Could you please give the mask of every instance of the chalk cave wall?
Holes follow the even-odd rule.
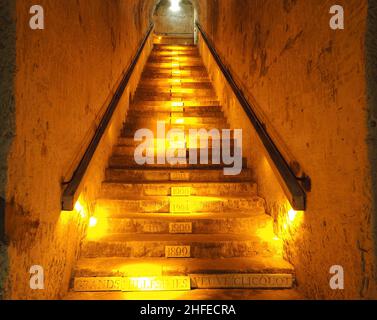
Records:
[[[7,234],[9,242],[7,257],[7,278],[4,283],[6,299],[53,299],[62,297],[68,289],[71,270],[76,258],[85,223],[76,212],[61,212],[61,182],[70,178],[69,174],[86,146],[110,97],[124,70],[128,66],[149,26],[149,12],[153,1],[119,0],[106,1],[98,0],[41,0],[37,3],[43,7],[45,14],[45,29],[32,31],[29,27],[30,7],[36,3],[28,0],[16,1],[17,23],[16,62],[17,70],[14,80],[15,108],[8,107],[15,122],[14,129],[10,123],[6,124],[12,132],[11,148],[7,155],[7,181],[5,191]],[[45,290],[31,290],[29,283],[29,268],[34,265],[43,266],[45,273]],[[0,182],[4,184],[3,174]]]
[[[340,0],[337,4],[344,6],[346,17],[346,31],[335,31],[329,28],[330,17],[329,10],[334,3],[328,0],[258,0],[252,1],[230,0],[225,1],[201,0],[199,16],[200,22],[225,63],[250,101],[254,102],[257,113],[266,124],[268,130],[278,143],[280,149],[301,165],[301,169],[312,178],[313,189],[308,195],[308,209],[292,227],[287,222],[287,208],[284,194],[269,177],[270,171],[266,169],[265,159],[256,152],[252,155],[260,195],[267,199],[267,210],[275,218],[277,234],[283,238],[286,258],[294,264],[300,290],[310,298],[340,299],[376,297],[375,256],[375,211],[372,192],[371,169],[376,143],[372,117],[367,118],[366,62],[365,41],[368,1],[352,0]],[[332,265],[342,265],[345,272],[345,290],[331,290],[329,285],[330,275],[329,270]],[[369,129],[373,138],[369,150],[366,141]]]
[[[194,6],[190,1],[186,0],[182,0],[180,4],[181,10],[177,12],[172,12],[170,9],[171,5],[170,0],[161,0],[157,5],[155,11],[153,15],[153,19],[155,24],[155,32],[158,34],[194,34]]]

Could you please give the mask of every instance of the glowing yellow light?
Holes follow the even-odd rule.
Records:
[[[172,74],[175,75],[180,75],[181,74],[180,70],[172,70]]]
[[[274,241],[279,241],[280,240],[279,237],[275,236],[273,238]]]
[[[177,12],[181,10],[180,4],[180,0],[171,0],[171,5],[170,10],[174,12]]]
[[[98,221],[99,220],[95,217],[91,217],[89,221],[89,227],[95,227],[97,225]]]
[[[172,67],[174,68],[178,68],[180,65],[181,64],[174,62],[176,63],[172,63]]]
[[[294,221],[297,215],[297,211],[296,211],[292,209],[290,211],[289,209],[288,215],[289,221],[292,222]]]
[[[174,107],[183,107],[184,105],[184,103],[182,102],[172,102],[171,106]]]
[[[81,201],[77,201],[74,208],[75,208],[75,211],[79,213],[82,218],[85,218],[86,216],[85,211],[83,207],[80,202]]]
[[[184,124],[185,122],[185,120],[181,118],[180,119],[176,119],[175,122],[175,124]]]

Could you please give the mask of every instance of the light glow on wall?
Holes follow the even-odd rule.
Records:
[[[180,3],[181,0],[170,0],[171,2],[170,10],[173,12],[179,12],[181,10]]]
[[[96,217],[91,217],[89,221],[89,227],[95,227],[97,225],[98,221]]]
[[[297,215],[297,211],[296,211],[293,209],[291,209],[290,211],[289,209],[288,216],[290,222],[294,222],[295,219]]]
[[[75,208],[75,211],[80,214],[80,215],[83,219],[86,218],[86,214],[84,209],[81,203],[79,202],[81,201],[77,201],[74,208]]]

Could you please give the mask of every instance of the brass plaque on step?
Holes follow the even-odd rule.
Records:
[[[122,291],[122,277],[82,277],[80,278],[75,278],[74,283],[74,291],[79,292],[90,292],[113,291]]]
[[[189,181],[190,177],[190,174],[185,172],[171,172],[170,175],[170,180],[173,181]]]
[[[168,258],[190,258],[191,256],[191,250],[190,246],[166,246],[165,249],[165,257]]]
[[[190,198],[188,197],[171,197],[170,200],[170,213],[191,213],[191,207]]]
[[[190,222],[183,222],[181,223],[170,223],[169,226],[169,233],[174,234],[190,234],[193,232],[192,223]]]
[[[171,190],[171,196],[177,197],[178,196],[184,197],[187,196],[191,196],[191,187],[172,187]]]
[[[281,288],[283,289],[292,288],[293,284],[293,276],[290,274],[220,274],[212,275],[206,274],[202,275],[196,274],[191,276],[192,282],[192,287],[196,289],[224,289],[228,288],[239,289],[246,289],[244,288],[253,289],[251,288],[259,289],[264,288],[268,289],[273,288]]]

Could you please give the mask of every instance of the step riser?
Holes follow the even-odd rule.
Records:
[[[108,242],[104,241],[98,242],[88,242],[83,245],[81,254],[82,258],[109,257],[140,258],[165,258],[165,246],[190,246],[191,258],[211,258],[215,259],[239,257],[254,257],[258,255],[267,256],[272,256],[276,254],[276,249],[272,248],[269,243],[263,242],[258,239],[253,240],[243,241],[205,242],[207,243],[196,242],[184,242],[186,243],[172,241],[152,242],[154,241],[142,242]]]
[[[183,62],[172,60],[173,61],[163,62],[151,62],[146,65],[146,67],[148,71],[155,71],[153,70],[159,71],[163,71],[167,70],[171,71],[173,69],[177,68],[181,70],[199,70],[204,72],[206,70],[205,69],[202,63],[198,62],[199,63],[191,62]]]
[[[165,134],[171,130],[177,130],[184,131],[185,135],[189,135],[190,130],[199,130],[203,129],[209,132],[213,129],[217,129],[221,133],[222,130],[231,130],[227,123],[214,123],[194,124],[196,125],[188,124],[173,124],[165,123]],[[126,123],[122,133],[127,136],[131,134],[133,136],[137,130],[142,129],[147,129],[151,131],[156,137],[158,132],[157,123],[149,124],[138,124]]]
[[[106,234],[117,233],[155,234],[170,234],[170,223],[192,223],[192,234],[243,234],[247,233],[251,235],[254,234],[256,235],[259,229],[268,228],[273,228],[273,222],[267,215],[264,219],[247,218],[210,219],[200,219],[196,220],[192,219],[186,219],[172,218],[161,220],[163,219],[148,219],[134,218],[130,219],[124,218],[98,218],[98,225],[102,224],[106,225]],[[184,232],[176,232],[180,233],[184,234]],[[95,233],[95,228],[93,232]]]
[[[107,169],[106,172],[106,177],[107,181],[119,182],[123,182],[127,181],[131,182],[150,181],[148,182],[158,181],[162,182],[164,181],[168,182],[172,181],[171,174],[168,170],[161,170],[157,171],[149,170],[137,170],[115,169]],[[183,171],[188,174],[184,179],[180,179],[177,181],[186,182],[233,182],[237,181],[242,182],[247,182],[252,181],[253,177],[252,172],[246,169],[241,172],[241,174],[235,177],[233,176],[225,176],[223,171],[219,170],[206,171],[204,175],[202,170],[196,171]]]
[[[237,259],[225,259],[221,260],[221,264],[208,259],[129,259],[115,258],[105,259],[101,258],[97,259],[88,259],[80,260],[74,272],[74,277],[91,277],[95,276],[104,277],[120,276],[127,277],[170,276],[187,276],[197,274],[210,274],[214,275],[219,274],[281,274],[294,275],[294,268],[288,263],[279,258],[273,258],[267,259],[260,257],[259,258]],[[140,265],[150,265],[150,268],[140,268]]]
[[[187,201],[189,202],[188,208],[181,209],[182,213],[186,211],[199,213],[214,212],[228,212],[234,210],[264,213],[264,201],[259,198],[246,199],[244,198],[237,199],[197,198],[190,197]],[[135,212],[146,213],[171,213],[171,203],[177,200],[173,197],[163,197],[163,199],[121,200],[100,200],[96,203],[101,208],[101,212],[110,216],[119,215],[129,212],[131,213]]]
[[[212,118],[222,119],[223,122],[226,122],[221,110],[217,109],[207,110],[188,110],[178,111],[173,108],[166,108],[166,110],[139,110],[141,111],[135,110],[130,110],[128,114],[128,119],[134,118],[135,119],[145,118],[164,119],[168,119],[172,117],[177,117],[177,115],[183,115],[184,118]],[[156,122],[156,120],[153,121]]]
[[[186,164],[178,164],[170,165],[166,159],[166,164],[157,164],[157,160],[155,157],[155,164],[149,164],[141,165],[137,164],[133,156],[122,156],[120,157],[112,157],[109,162],[109,167],[116,169],[126,168],[141,169],[151,170],[155,169],[190,170],[210,170],[215,168],[217,169],[232,168],[234,165],[225,165],[222,161],[218,164],[212,162],[212,158],[209,158],[208,164],[200,164],[200,159],[198,155],[198,164],[189,164],[189,159],[190,158],[186,157]],[[242,169],[247,169],[247,159],[244,157]],[[230,177],[237,179],[239,175],[234,175]],[[225,171],[222,173],[225,175]]]
[[[221,119],[221,118],[210,117],[204,118],[205,117],[197,118],[192,118],[179,116],[171,117],[157,117],[153,120],[143,121],[140,116],[138,117],[132,117],[130,116],[124,126],[125,129],[134,128],[141,128],[156,129],[158,122],[164,122],[166,127],[178,127],[182,126],[188,129],[193,128],[218,128],[219,130],[225,128],[229,128],[229,125],[226,123],[225,118]],[[184,123],[178,123],[181,119],[184,120]],[[189,123],[195,121],[195,124]]]
[[[165,125],[165,135],[171,130],[180,130],[179,132],[183,131],[185,137],[189,137],[190,133],[196,133],[192,130],[197,130],[196,134],[199,134],[199,131],[203,129],[210,133],[211,130],[216,129],[220,134],[220,138],[223,137],[222,130],[230,130],[231,137],[234,136],[234,130],[230,128],[227,124],[220,125],[200,125],[196,126],[182,125]],[[136,133],[140,128],[128,128],[122,130],[120,138],[134,138]],[[159,133],[156,127],[144,128],[143,129],[149,129],[156,139]],[[224,137],[225,139],[229,137]]]
[[[215,96],[215,91],[211,88],[207,89],[195,88],[184,88],[178,85],[176,86],[173,85],[173,88],[160,87],[138,88],[136,92],[136,96],[141,95],[153,95],[161,97],[162,96],[172,94],[178,94],[196,96],[194,97],[201,96],[207,96],[211,97]]]
[[[113,199],[122,199],[131,196],[139,195],[140,196],[171,196],[173,186],[174,187],[189,187],[190,189],[191,196],[244,196],[246,197],[255,196],[257,192],[255,184],[249,183],[237,183],[227,184],[223,183],[219,184],[214,183],[202,184],[187,184],[183,183],[177,184],[123,184],[105,183],[102,185],[101,196],[102,198]]]
[[[197,100],[195,101],[191,100],[179,101],[171,100],[173,101],[168,101],[164,100],[154,101],[138,100],[134,99],[131,109],[138,110],[138,109],[147,110],[151,109],[156,110],[164,110],[164,108],[169,108],[174,109],[173,103],[179,102],[183,102],[182,108],[186,109],[187,108],[195,110],[199,109],[200,110],[207,108],[213,109],[214,108],[221,110],[220,103],[216,99],[212,100],[207,100],[203,103]]]
[[[127,149],[123,149],[122,153],[123,152],[127,152],[130,150],[135,150],[133,149],[140,145],[140,142],[136,141],[132,138],[119,138],[118,141],[118,145],[113,148],[129,148]],[[202,145],[200,145],[200,141],[198,141],[198,143],[197,147],[203,148],[207,146],[208,146],[209,151],[213,149],[212,148],[213,144],[215,145],[220,144],[221,146],[221,139],[220,141],[216,139],[215,142],[216,143],[212,143],[212,140],[209,140],[208,143],[209,144],[205,143]],[[230,139],[230,145],[233,149],[235,143],[235,139]],[[186,137],[186,143],[188,143],[187,147],[189,148],[190,146],[189,141],[189,137]],[[156,139],[154,143],[159,143]]]
[[[131,147],[120,146],[116,146],[113,151],[113,155],[116,156],[131,156],[133,157],[137,146]],[[204,154],[204,152],[208,152],[209,159],[212,159],[213,155],[212,146],[209,146],[208,149],[202,148],[201,149],[197,148],[193,149],[187,148],[186,151],[186,156],[188,159],[190,152],[195,152],[191,150],[196,150],[198,157],[199,160],[200,158],[200,154]],[[220,147],[219,151],[215,151],[215,155],[221,157],[223,152],[223,146],[220,145]],[[156,156],[158,152],[157,148],[148,148],[147,151],[152,153]],[[231,151],[234,155],[233,149],[234,145],[235,144],[231,145]],[[179,155],[178,151],[176,151],[176,155]],[[170,146],[166,146],[167,149]],[[182,150],[183,154],[184,150]]]
[[[139,93],[135,94],[135,99],[142,101],[176,101],[173,99],[191,100],[195,99],[205,105],[205,101],[213,101],[217,99],[217,96],[213,94],[214,95],[209,95],[205,94],[201,95],[196,95],[192,93],[166,93],[157,95],[153,93],[149,94],[145,93]]]

